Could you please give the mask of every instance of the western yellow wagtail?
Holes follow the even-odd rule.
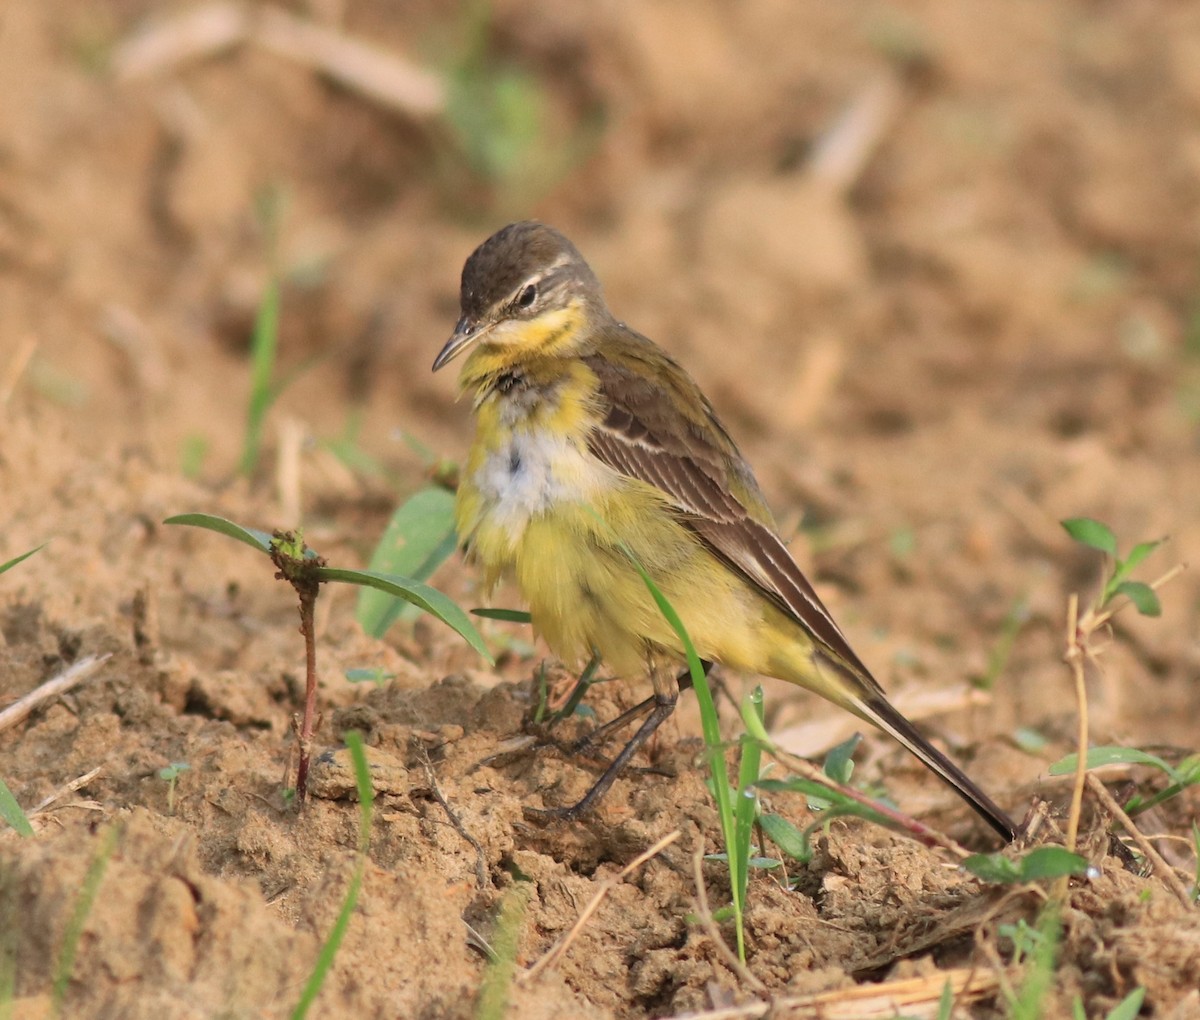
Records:
[[[477,429],[456,497],[457,530],[490,586],[510,572],[528,603],[534,626],[555,653],[568,661],[597,652],[621,676],[648,670],[654,686],[653,711],[584,800],[558,813],[572,817],[592,807],[639,747],[674,708],[680,686],[674,671],[685,655],[679,638],[657,606],[633,560],[640,563],[677,612],[702,659],[745,672],[773,676],[810,689],[892,735],[953,788],[1007,841],[1018,829],[1005,812],[897,711],[850,645],[783,543],[751,469],[701,390],[669,354],[610,314],[596,276],[570,241],[556,230],[534,221],[507,225],[479,246],[465,263],[461,281],[461,318],[433,365],[434,372],[465,353],[459,388],[473,398]]]

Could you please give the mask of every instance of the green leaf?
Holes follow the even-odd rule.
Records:
[[[167,518],[163,523],[170,525],[186,525],[213,531],[238,540],[263,553],[270,553],[272,537],[269,533],[241,526],[227,519],[203,513],[188,513]]]
[[[1140,749],[1116,746],[1102,746],[1089,749],[1086,759],[1086,768],[1091,769],[1116,764],[1135,764],[1151,766],[1162,771],[1174,781],[1178,782],[1181,778],[1178,771],[1161,758]],[[1071,754],[1050,765],[1049,775],[1065,775],[1074,773],[1077,766],[1077,754]]]
[[[854,767],[852,756],[862,738],[861,734],[855,733],[849,738],[831,749],[826,756],[823,768],[824,773],[836,782],[848,786]]]
[[[41,549],[45,547],[44,543],[0,565],[0,574],[4,573],[10,569],[33,555]]]
[[[1107,1014],[1106,1020],[1134,1020],[1139,1015],[1146,993],[1146,988],[1139,986],[1132,991]]]
[[[1047,846],[1038,848],[1016,861],[1006,857],[1001,852],[973,855],[962,862],[965,869],[985,881],[998,884],[1012,884],[1071,875],[1082,875],[1087,873],[1089,865],[1086,859],[1061,847]]]
[[[737,844],[737,870],[733,877],[739,891],[738,900],[744,904],[747,887],[752,828],[759,809],[757,791],[754,784],[759,777],[762,750],[758,742],[752,739],[742,741],[738,777],[737,798],[735,804],[735,837]],[[764,717],[762,686],[756,686],[744,700],[743,713],[753,715],[761,721]]]
[[[347,680],[352,683],[372,682],[381,685],[388,680],[394,678],[396,674],[388,672],[379,667],[357,667],[344,670],[344,675]]]
[[[494,662],[482,638],[463,610],[446,595],[434,588],[408,578],[380,573],[340,568],[320,567],[313,571],[318,580],[325,582],[335,581],[375,588],[412,603],[439,619],[457,632],[490,663]]]
[[[1046,736],[1032,727],[1022,726],[1017,728],[1013,735],[1014,741],[1019,748],[1027,753],[1034,754],[1044,750],[1048,743]]]
[[[1117,554],[1117,544],[1115,535],[1107,525],[1090,518],[1082,517],[1064,520],[1060,523],[1075,541],[1106,553],[1115,558]]]
[[[441,487],[430,487],[417,492],[395,510],[372,555],[368,570],[382,574],[403,576],[416,581],[424,581],[452,554],[457,543],[454,521],[454,494]],[[376,638],[381,637],[411,603],[405,600],[398,600],[372,588],[364,588],[358,595],[356,618],[365,631]]]
[[[1122,594],[1128,597],[1140,614],[1144,616],[1156,617],[1161,615],[1161,604],[1155,591],[1148,585],[1142,582],[1130,581],[1124,581],[1116,587],[1114,594]]]
[[[1023,857],[1020,862],[1021,877],[1023,881],[1053,878],[1069,875],[1087,875],[1089,865],[1085,858],[1062,847],[1052,846],[1045,846],[1035,849]]]
[[[997,852],[989,854],[975,854],[963,861],[963,866],[968,872],[985,881],[997,884],[1010,884],[1019,882],[1021,873],[1018,865],[1001,853]]]
[[[953,1020],[955,996],[951,982],[948,978],[944,983],[939,1000],[937,1016],[937,1020]]]
[[[24,811],[6,784],[0,779],[0,817],[23,837],[32,837],[34,832]]]
[[[1133,569],[1146,559],[1146,557],[1163,543],[1166,539],[1160,539],[1142,542],[1135,545],[1123,562],[1123,566],[1129,570]]]
[[[799,829],[782,816],[772,813],[763,813],[760,817],[759,822],[765,835],[786,855],[800,862],[807,862],[812,856],[811,846],[807,833]]]
[[[471,614],[481,618],[527,624],[532,622],[531,614],[527,611],[498,608],[490,608],[482,607],[471,609]]]
[[[368,859],[374,791],[361,734],[354,729],[345,734],[344,740],[350,752],[354,768],[359,799],[359,826],[358,859],[339,912],[302,991],[301,996],[291,1014],[291,1020],[303,1020],[317,997],[326,978],[351,922],[360,892]]]

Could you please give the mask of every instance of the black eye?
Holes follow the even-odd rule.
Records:
[[[529,283],[520,292],[516,300],[517,307],[524,309],[531,307],[534,303],[537,297],[537,284]]]

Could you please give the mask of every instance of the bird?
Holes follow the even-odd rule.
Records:
[[[554,654],[567,663],[596,654],[622,678],[648,673],[654,689],[648,718],[581,802],[553,812],[572,819],[591,809],[641,745],[672,711],[687,674],[675,675],[686,650],[643,579],[643,570],[675,610],[706,670],[715,662],[735,671],[778,678],[808,689],[891,735],[950,786],[1007,842],[1019,831],[1005,811],[898,711],[846,638],[783,542],[754,473],[708,399],[682,366],[663,349],[613,316],[594,272],[571,241],[552,226],[529,220],[508,224],[481,243],[466,260],[460,277],[460,318],[432,364],[435,373],[460,357],[459,394],[472,400],[475,431],[456,491],[455,522],[468,558],[482,569],[485,590],[510,576],[528,605],[532,624]]]

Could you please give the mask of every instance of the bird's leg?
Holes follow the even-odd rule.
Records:
[[[574,754],[584,754],[605,741],[613,734],[644,714],[653,710],[658,703],[659,695],[655,693],[610,721],[599,726],[581,737],[570,746],[569,751]],[[693,685],[690,670],[685,669],[676,676],[675,683],[678,692],[690,689]],[[711,671],[712,663],[707,661],[702,661],[705,677]]]
[[[675,678],[668,673],[665,678],[657,671],[651,671],[656,693],[599,730],[612,730],[615,724],[624,724],[649,707],[649,715],[605,771],[577,804],[562,808],[542,809],[525,808],[525,814],[534,818],[575,820],[593,809],[626,767],[634,755],[673,712],[681,689],[691,685],[690,672]],[[712,662],[703,662],[705,676],[711,668]]]

